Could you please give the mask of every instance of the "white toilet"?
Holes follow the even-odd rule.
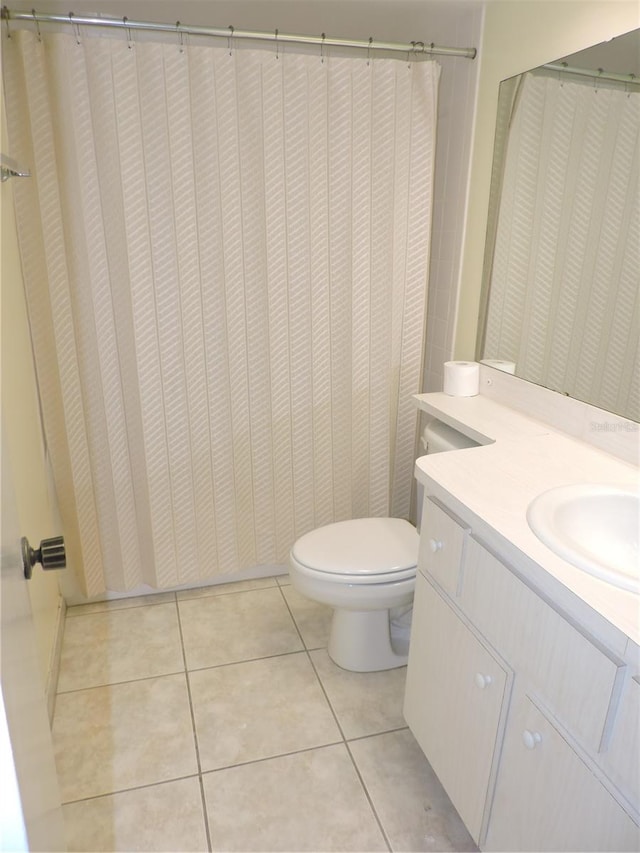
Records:
[[[403,519],[391,518],[361,518],[338,522],[313,530],[299,538],[291,549],[289,563],[291,582],[300,593],[311,599],[334,607],[328,652],[333,661],[344,669],[361,672],[384,670],[405,665],[408,657],[406,648],[394,647],[390,611],[403,607],[407,610],[413,599],[417,566],[419,535],[411,523]],[[423,431],[422,444],[426,453],[438,452],[473,446],[477,443],[439,421],[433,421]],[[422,491],[418,489],[418,519],[422,509]]]

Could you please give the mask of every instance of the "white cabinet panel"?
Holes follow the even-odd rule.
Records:
[[[611,700],[619,680],[624,676],[624,665],[561,615],[473,538],[469,538],[465,554],[464,580],[460,599],[462,608],[476,627],[515,671],[527,677],[570,730],[595,753],[599,750],[607,721]]]
[[[405,702],[405,716],[413,733],[472,836],[478,842],[480,834],[507,677],[504,670],[426,579],[418,572]]]
[[[512,704],[499,770],[494,800],[484,849],[495,851],[632,851],[640,849],[640,831],[634,822],[536,706],[525,696]]]
[[[429,573],[452,597],[457,594],[464,543],[468,533],[468,528],[463,527],[431,499],[426,499],[423,506],[419,552],[419,565],[422,570]]]
[[[602,766],[609,777],[636,806],[640,811],[640,679],[630,677],[627,681],[622,696],[609,747],[602,756]]]

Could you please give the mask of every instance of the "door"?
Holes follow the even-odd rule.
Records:
[[[39,664],[29,595],[22,565],[18,522],[10,459],[3,428],[2,433],[2,474],[0,544],[0,647],[1,651],[0,744],[0,777],[2,781],[2,794],[0,798],[0,849],[15,851],[29,850],[58,851],[65,850],[64,834],[58,782],[55,767],[52,742]]]

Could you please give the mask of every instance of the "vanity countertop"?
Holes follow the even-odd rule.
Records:
[[[524,578],[579,619],[590,623],[603,640],[623,654],[627,651],[627,637],[640,646],[640,596],[620,589],[572,566],[545,546],[529,528],[525,514],[529,503],[541,493],[557,486],[581,483],[600,483],[627,488],[638,488],[639,472],[636,467],[483,396],[458,398],[439,393],[416,395],[418,407],[479,442],[483,446],[420,457],[416,463],[416,475],[430,493],[449,504],[473,530],[511,562]]]

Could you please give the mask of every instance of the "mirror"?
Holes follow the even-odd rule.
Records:
[[[640,420],[639,332],[640,328],[640,197],[639,186],[640,70],[640,29],[500,83],[478,343],[476,358],[517,376],[636,421]]]

